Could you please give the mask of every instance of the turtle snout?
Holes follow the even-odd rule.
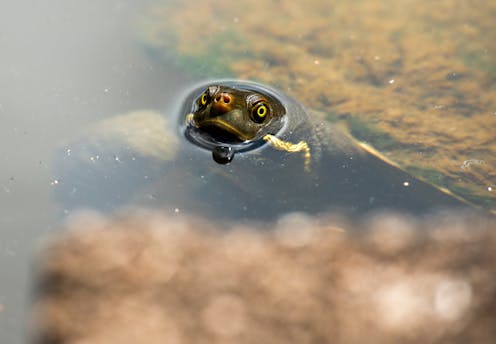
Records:
[[[215,96],[213,100],[212,109],[218,114],[223,114],[228,112],[231,111],[232,107],[231,105],[232,101],[232,96],[228,93],[223,92],[216,95]]]

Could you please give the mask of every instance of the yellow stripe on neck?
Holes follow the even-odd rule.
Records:
[[[293,153],[294,152],[303,152],[304,157],[305,161],[304,164],[306,172],[310,172],[311,152],[307,142],[301,141],[295,144],[287,141],[284,141],[271,134],[267,134],[262,138],[270,144],[276,149]]]

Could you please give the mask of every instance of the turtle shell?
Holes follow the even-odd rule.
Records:
[[[238,1],[234,4],[225,0],[219,0],[214,7],[207,2],[193,1],[180,5],[159,5],[142,22],[142,41],[154,55],[184,67],[185,71],[203,78],[217,76],[256,80],[282,89],[310,109],[324,113],[326,122],[344,122],[355,139],[366,142],[382,155],[416,177],[491,211],[496,211],[496,142],[494,132],[496,125],[495,69],[496,41],[488,32],[493,32],[495,4],[487,2],[480,6],[464,7],[463,16],[458,15],[460,3],[444,0],[422,6],[399,4],[392,0],[373,2],[362,0],[350,2],[325,2],[317,0],[302,2],[280,1],[267,3],[262,7],[254,7],[252,1]]]
[[[412,213],[427,213],[439,208],[466,207],[466,203],[441,190],[413,177],[357,142],[338,127],[325,121],[319,113],[308,113],[297,101],[274,89],[253,82],[217,80],[204,83],[187,91],[178,112],[172,105],[170,115],[144,111],[117,116],[97,124],[82,134],[80,138],[64,146],[56,163],[58,174],[57,196],[66,211],[82,207],[110,211],[127,206],[153,207],[172,212],[183,211],[202,213],[208,216],[251,220],[273,218],[288,212],[299,211],[314,213],[335,209],[361,215],[378,210],[399,210]],[[185,121],[202,92],[209,87],[222,85],[249,91],[255,91],[284,106],[282,118],[284,125],[271,134],[273,140],[256,139],[248,142],[234,143],[203,139],[202,127],[194,128],[195,134],[190,133],[191,128]],[[217,164],[210,155],[220,146],[232,149],[237,155],[230,164]],[[304,152],[284,148],[276,142],[284,142],[286,148],[303,142],[309,149]]]

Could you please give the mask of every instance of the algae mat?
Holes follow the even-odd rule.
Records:
[[[186,71],[201,77],[231,77],[255,80],[278,87],[295,97],[307,107],[325,111],[330,121],[345,121],[354,136],[369,143],[411,173],[438,186],[446,188],[472,202],[491,210],[496,211],[496,31],[494,27],[496,3],[487,1],[474,2],[447,0],[433,2],[421,1],[269,1],[261,3],[253,1],[169,1],[153,8],[141,24],[142,39],[147,48],[161,59],[179,64]]]

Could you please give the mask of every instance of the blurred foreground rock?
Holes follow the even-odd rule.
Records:
[[[33,336],[35,343],[362,343],[495,343],[496,337],[496,221],[467,214],[443,214],[420,220],[389,214],[379,214],[362,223],[353,223],[338,216],[320,216],[318,221],[303,214],[289,214],[273,224],[217,224],[203,219],[179,215],[167,217],[157,213],[137,212],[116,218],[108,218],[92,213],[82,213],[68,222],[68,229],[46,242],[36,265],[39,283],[35,294]]]

